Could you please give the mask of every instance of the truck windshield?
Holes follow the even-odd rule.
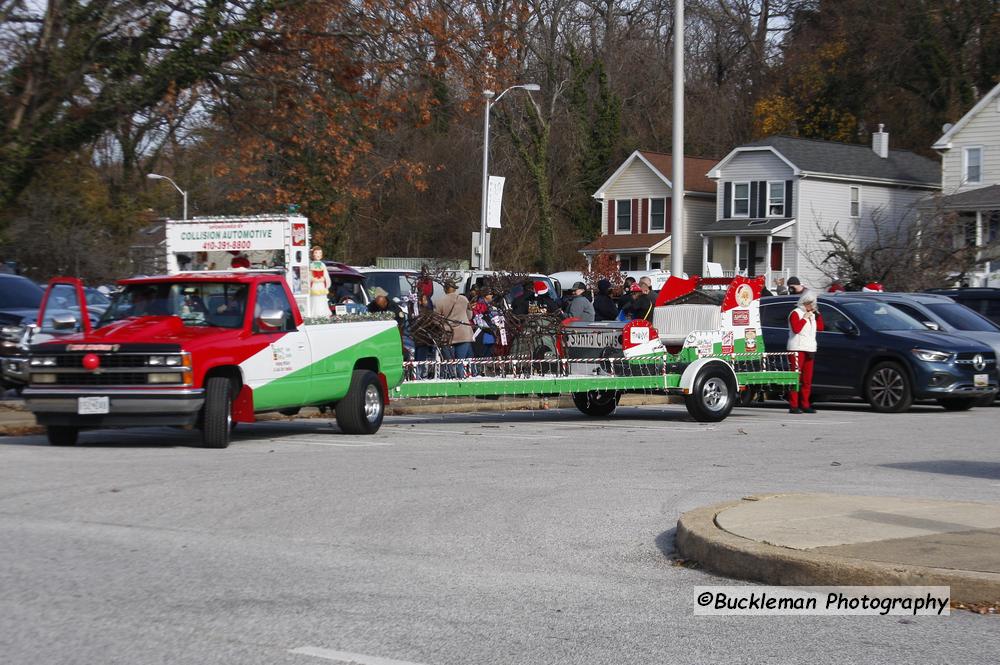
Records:
[[[205,282],[199,281],[152,284],[130,284],[114,296],[111,303],[98,322],[98,327],[123,319],[146,316],[178,316],[187,326],[205,326],[229,328],[238,328],[242,326],[247,301],[248,285],[228,282]]]

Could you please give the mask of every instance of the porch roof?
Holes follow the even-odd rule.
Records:
[[[669,253],[671,235],[663,233],[645,233],[643,234],[632,234],[606,235],[601,237],[579,250],[583,255],[598,254],[603,251],[611,253]]]
[[[779,235],[784,237],[790,235],[790,228],[796,221],[792,218],[766,218],[764,219],[720,219],[701,232],[701,236],[758,236]]]
[[[943,209],[951,211],[960,210],[1000,210],[1000,184],[973,189],[953,195],[929,198],[924,200],[920,207],[926,209],[932,209],[939,206]]]

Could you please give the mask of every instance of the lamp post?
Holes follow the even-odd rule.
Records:
[[[490,109],[508,92],[515,89],[522,89],[530,92],[540,90],[540,85],[532,83],[512,85],[494,98],[495,93],[489,90],[482,92],[486,100],[484,115],[484,142],[482,166],[482,190],[481,213],[481,223],[479,243],[480,269],[485,270],[489,268],[489,259],[486,248],[489,177],[488,173],[489,155],[489,143]]]
[[[149,173],[146,177],[151,180],[166,180],[182,195],[183,201],[183,220],[187,221],[188,215],[188,197],[187,192],[183,190],[169,177],[162,175],[153,173]]]

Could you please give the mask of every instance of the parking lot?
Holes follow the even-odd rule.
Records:
[[[4,437],[0,444],[0,647],[8,663],[294,663],[351,662],[389,664],[739,662],[992,662],[1000,646],[997,619],[958,611],[950,617],[698,617],[691,614],[694,585],[733,582],[678,564],[673,555],[673,530],[681,512],[756,493],[803,491],[993,501],[1000,499],[1000,457],[996,407],[955,413],[918,405],[908,414],[886,415],[847,404],[830,405],[815,415],[789,415],[783,407],[741,408],[721,424],[695,424],[681,406],[625,407],[610,419],[590,420],[570,410],[388,417],[377,436],[342,436],[327,419],[298,420],[241,425],[229,450],[201,450],[191,432],[163,429],[84,433],[77,448],[49,448],[43,436]]]

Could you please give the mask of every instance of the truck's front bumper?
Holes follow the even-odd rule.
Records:
[[[26,408],[34,413],[39,425],[72,426],[86,428],[146,426],[191,426],[195,424],[205,400],[203,389],[111,389],[89,388],[68,389],[62,388],[27,388],[23,393]],[[80,397],[109,397],[108,414],[79,414],[79,401]]]

